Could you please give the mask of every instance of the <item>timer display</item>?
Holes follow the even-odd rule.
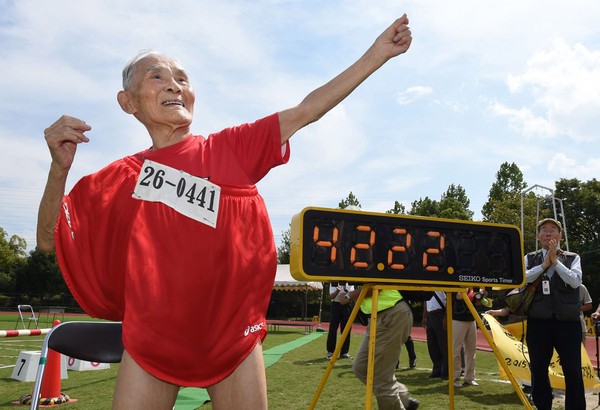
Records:
[[[491,286],[501,288],[512,288],[524,285],[525,276],[521,233],[517,226],[410,216],[324,208],[306,208],[292,218],[290,268],[293,277],[298,280],[403,283],[416,283],[430,285]]]

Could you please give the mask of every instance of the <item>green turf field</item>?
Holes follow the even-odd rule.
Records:
[[[325,333],[309,335],[314,340],[303,340],[307,343],[297,346],[289,342],[302,341],[305,336],[302,329],[281,327],[279,331],[270,333],[264,344],[264,352],[271,352],[271,356],[266,357],[269,405],[269,409],[307,409],[328,362],[325,358]],[[498,381],[498,367],[493,353],[477,352],[476,377],[481,386],[456,389],[454,403],[456,409],[519,409],[523,407],[509,382]],[[76,403],[57,406],[61,408],[94,410],[110,408],[111,399],[118,366],[112,364],[110,369],[93,371],[69,372],[69,378],[61,382],[62,391],[76,399]],[[401,360],[401,365],[396,374],[398,379],[407,385],[412,395],[421,401],[421,409],[449,409],[448,383],[440,380],[427,378],[431,366],[425,342],[415,342],[418,364],[416,369],[408,369],[408,360],[404,351]],[[0,409],[28,408],[24,406],[16,406],[10,403],[31,392],[33,383],[14,381],[10,377],[20,350],[40,350],[43,337],[0,338]],[[365,405],[365,388],[352,373],[350,360],[338,360],[327,382],[316,409],[363,409]],[[0,329],[14,329],[17,316],[0,315]],[[352,335],[350,354],[355,352],[362,336]],[[83,320],[87,318],[66,316],[64,320]],[[211,409],[210,404],[197,403],[201,409]],[[176,408],[194,408],[188,405]],[[373,409],[377,408],[373,401]]]

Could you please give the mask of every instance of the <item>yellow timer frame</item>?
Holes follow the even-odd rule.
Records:
[[[305,281],[340,281],[360,283],[372,282],[471,287],[484,286],[499,288],[515,288],[523,285],[525,281],[524,260],[521,231],[516,226],[508,225],[369,212],[365,211],[308,207],[292,218],[291,228],[290,271],[295,279]]]

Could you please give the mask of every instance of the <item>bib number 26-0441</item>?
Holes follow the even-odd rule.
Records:
[[[161,202],[180,213],[200,222],[215,228],[217,221],[221,188],[202,178],[197,177],[180,170],[145,159],[132,196],[137,199],[154,202]]]

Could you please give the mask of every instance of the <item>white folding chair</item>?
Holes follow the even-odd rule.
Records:
[[[35,328],[38,329],[39,327],[38,320],[31,305],[18,305],[18,310],[21,323],[22,323],[23,329],[29,329],[32,321],[35,323]],[[27,328],[25,324],[25,319],[23,316],[24,311],[30,312],[30,316],[27,318],[28,320]],[[16,326],[15,324],[15,329],[16,329],[18,325],[18,320]]]
[[[61,323],[50,330],[44,339],[30,406],[30,410],[37,410],[40,399],[40,392],[49,348],[72,358],[86,361],[102,363],[117,363],[121,361],[123,351],[122,336],[122,326],[120,322],[93,322],[76,321]]]

